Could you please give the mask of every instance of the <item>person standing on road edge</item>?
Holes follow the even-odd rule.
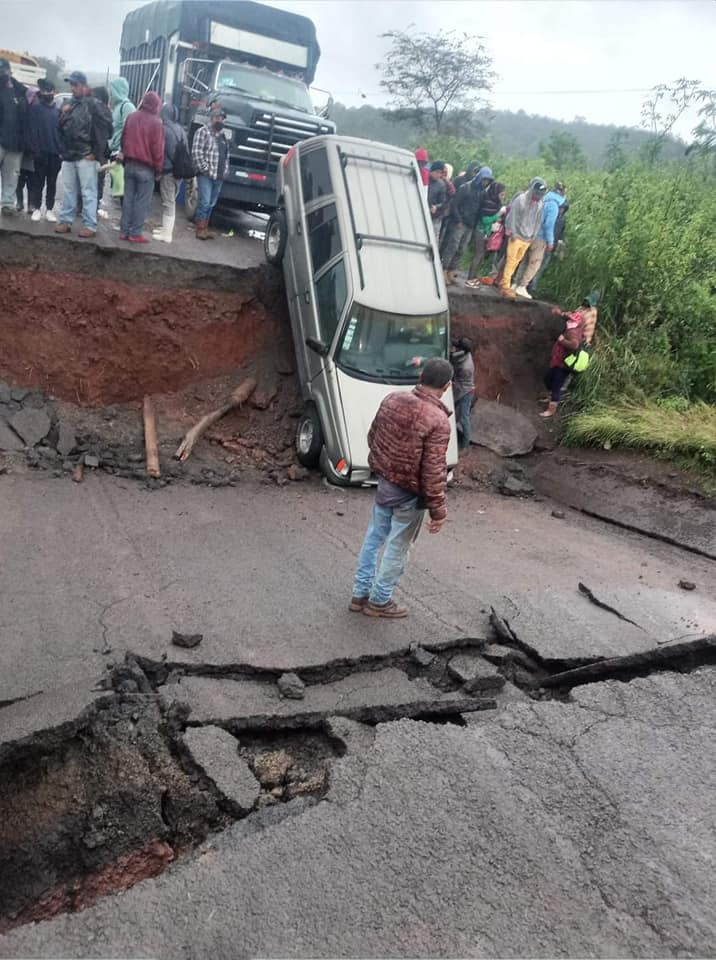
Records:
[[[471,411],[475,385],[475,369],[473,355],[473,342],[467,336],[452,341],[452,349],[450,355],[450,361],[454,370],[454,376],[452,385],[456,420],[458,428],[458,442],[460,449],[465,450],[470,448],[471,442]]]
[[[151,241],[143,235],[143,228],[151,207],[155,181],[159,181],[163,173],[165,140],[164,129],[160,116],[162,101],[156,92],[148,91],[142,99],[139,109],[130,115],[125,122],[122,138],[121,152],[124,158],[125,174],[125,189],[120,226],[120,240],[127,240],[132,243],[147,243]]]
[[[408,610],[393,601],[393,594],[405,567],[410,547],[418,535],[427,508],[430,516],[429,533],[439,533],[446,521],[447,462],[446,455],[450,437],[450,412],[440,399],[450,387],[453,374],[452,365],[443,358],[432,358],[425,363],[418,385],[410,392],[393,392],[384,399],[369,430],[369,466],[379,478],[372,515],[360,553],[349,610],[373,617],[395,619],[407,617]],[[384,553],[378,569],[378,554],[384,546]]]
[[[441,161],[434,161],[430,166],[428,190],[428,203],[436,242],[439,247],[442,223],[449,201],[449,196],[446,181],[446,164]]]
[[[186,133],[184,129],[178,122],[178,109],[171,104],[165,104],[161,111],[161,117],[164,128],[165,143],[163,172],[160,181],[160,191],[162,210],[162,227],[153,231],[153,238],[170,244],[173,239],[173,234],[176,212],[176,200],[181,180],[174,173],[175,160],[178,144],[182,144],[187,158],[190,158]]]
[[[520,282],[516,288],[517,295],[532,300],[532,294],[528,289],[535,279],[546,257],[551,255],[555,245],[555,228],[560,208],[565,201],[564,195],[556,190],[551,190],[544,195],[542,223],[536,238],[533,242],[525,259],[525,268]]]
[[[542,224],[543,198],[547,190],[546,182],[541,178],[537,177],[531,180],[526,191],[519,194],[511,201],[505,220],[505,228],[508,239],[506,261],[500,284],[500,293],[513,300],[517,294],[511,287],[512,278],[528,250],[538,234]]]
[[[220,194],[224,178],[228,175],[229,165],[229,152],[228,143],[222,131],[226,116],[225,110],[216,100],[210,106],[208,122],[198,129],[194,136],[192,146],[192,158],[197,171],[197,183],[199,198],[195,219],[196,237],[202,240],[212,239],[213,235],[208,228],[209,221]]]
[[[72,99],[62,107],[59,120],[60,139],[63,159],[62,170],[63,196],[59,222],[55,228],[56,233],[69,234],[81,200],[81,216],[83,225],[78,234],[82,238],[92,238],[96,235],[98,195],[98,157],[103,156],[112,130],[111,112],[92,96],[85,74],[76,70],[64,80],[70,84]]]
[[[26,146],[29,107],[26,96],[26,87],[12,77],[10,61],[0,57],[0,175],[1,185],[0,208],[3,215],[14,215],[16,211],[16,194],[23,152]]]
[[[110,102],[112,109],[113,132],[109,147],[111,164],[110,169],[110,188],[112,197],[122,204],[124,195],[124,169],[122,161],[121,146],[124,125],[129,115],[135,112],[136,108],[129,98],[129,83],[123,76],[110,81]]]
[[[60,156],[61,148],[58,125],[60,113],[55,103],[55,89],[53,84],[45,79],[38,79],[38,96],[30,108],[29,117],[29,140],[34,162],[34,172],[30,187],[30,206],[33,210],[31,219],[37,223],[42,217],[43,190],[45,193],[46,220],[55,224],[57,219],[54,213],[56,194],[56,184],[62,161]]]

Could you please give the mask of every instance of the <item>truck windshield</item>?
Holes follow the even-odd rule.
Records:
[[[217,89],[228,92],[233,90],[261,100],[313,114],[313,107],[307,90],[300,82],[265,71],[248,69],[237,64],[220,63],[217,76]]]
[[[336,357],[339,367],[352,375],[383,382],[409,383],[417,381],[423,365],[430,358],[447,356],[447,313],[428,316],[409,316],[378,311],[354,303],[349,311]]]

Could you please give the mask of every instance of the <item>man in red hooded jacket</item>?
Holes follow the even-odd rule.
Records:
[[[144,223],[150,210],[155,181],[161,179],[164,162],[164,129],[160,116],[162,101],[158,94],[149,90],[144,96],[138,110],[128,116],[125,122],[121,142],[121,153],[124,160],[124,196],[120,229],[120,239],[135,243],[146,243],[150,241],[143,234]]]

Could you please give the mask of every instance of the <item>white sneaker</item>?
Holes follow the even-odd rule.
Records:
[[[47,210],[46,215],[46,219],[48,222],[55,223],[57,222],[57,218],[53,210]]]
[[[164,242],[171,243],[173,238],[171,234],[167,234],[161,229],[157,229],[152,232],[153,239]]]
[[[526,287],[522,286],[517,286],[515,289],[515,293],[519,296],[531,300],[532,298],[528,291],[527,291]]]
[[[110,215],[109,214],[108,212],[103,209],[99,208],[101,209],[98,209],[98,216],[102,219],[108,219]]]
[[[41,210],[37,209],[35,210],[34,210],[31,216],[31,220],[34,222],[38,222],[41,220],[42,216]]]

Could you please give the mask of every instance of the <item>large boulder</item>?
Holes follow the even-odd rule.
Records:
[[[502,456],[517,456],[529,453],[532,449],[538,432],[528,418],[513,408],[499,403],[487,400],[478,400],[471,413],[472,442],[487,447]]]

